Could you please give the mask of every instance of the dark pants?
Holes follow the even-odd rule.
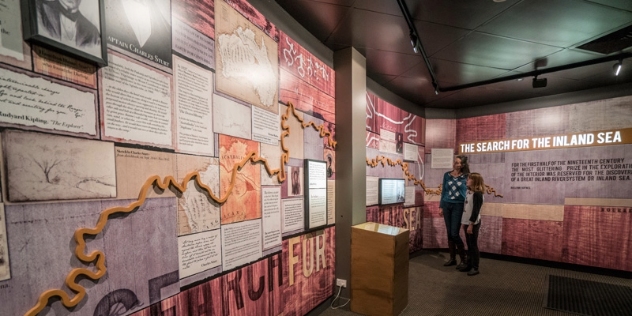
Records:
[[[443,209],[443,214],[447,231],[448,241],[454,243],[458,247],[463,247],[463,242],[459,234],[461,223],[461,218],[463,213],[464,203],[445,203],[445,207]]]
[[[480,255],[477,242],[481,223],[480,223],[473,226],[473,234],[467,234],[467,224],[464,228],[466,238],[468,259],[468,265],[474,269],[478,269],[479,265]]]

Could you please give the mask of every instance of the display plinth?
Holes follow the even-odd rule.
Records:
[[[397,315],[408,305],[408,283],[409,255],[408,251],[409,233],[407,229],[369,222],[352,226],[351,245],[351,311],[367,315]]]

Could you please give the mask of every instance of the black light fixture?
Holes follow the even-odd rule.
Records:
[[[424,49],[423,45],[418,36],[419,33],[417,31],[415,25],[407,7],[405,0],[397,0],[399,6],[405,19],[407,24],[410,31],[410,37],[412,46],[415,53],[420,53],[425,63],[430,76],[432,84],[434,88],[436,94],[442,91],[437,82],[435,75],[428,57]]]
[[[533,78],[532,85],[532,87],[535,88],[543,88],[547,86],[547,78],[543,78],[539,79],[538,80],[537,75]]]
[[[614,75],[617,76],[618,76],[622,68],[622,62],[621,60],[616,63],[615,63],[613,67]]]
[[[409,34],[411,42],[411,44],[415,53],[418,53],[418,40],[413,31],[411,29]]]

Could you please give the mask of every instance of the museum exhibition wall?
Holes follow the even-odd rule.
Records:
[[[496,189],[497,194],[485,194],[480,237],[481,251],[513,256],[620,270],[632,271],[632,200],[630,195],[632,182],[632,96],[620,97],[559,106],[453,120],[428,120],[427,139],[433,148],[451,148],[468,156],[471,172],[480,172],[488,185]],[[427,198],[424,214],[424,228],[438,233],[424,242],[424,247],[444,247],[447,243],[443,221],[439,216],[438,197]],[[439,184],[445,170],[427,168],[425,182],[434,185]],[[445,135],[454,135],[453,139],[446,139]],[[427,149],[427,159],[432,159]]]
[[[425,141],[426,119],[401,109],[368,91],[366,97],[367,106],[366,135],[366,203],[367,221],[371,221],[409,229],[409,251],[413,252],[422,249],[422,216],[424,201],[424,189],[420,182],[424,177]],[[381,203],[380,196],[380,179],[405,179],[403,188],[389,188],[397,195],[403,197],[403,201],[397,201]]]
[[[0,54],[0,102],[2,201],[0,208],[0,298],[2,315],[247,315],[304,315],[333,294],[335,269],[335,76],[333,69],[280,30],[244,0],[159,0],[142,2],[103,0],[101,12],[98,5],[81,4],[79,16],[60,13],[57,1],[30,1],[31,12],[17,0],[6,0],[0,8],[2,27]],[[78,26],[70,41],[50,22],[69,19]],[[35,37],[23,42],[23,16],[36,22]]]
[[[419,161],[415,162],[412,156],[406,157],[406,143],[410,140],[404,135],[404,154],[392,150],[397,146],[382,140],[384,134],[391,140],[390,131],[405,134],[405,118],[411,114],[399,112],[390,105],[374,106],[386,102],[369,94],[367,98],[367,219],[411,229],[410,251],[417,249],[448,248],[444,220],[439,211],[440,187],[444,173],[451,170],[452,155],[463,154],[469,157],[470,171],[482,173],[488,187],[484,199],[479,245],[482,252],[619,270],[632,271],[632,198],[632,95],[587,102],[483,116],[454,119],[424,119],[425,137],[419,141]],[[381,205],[377,202],[377,178],[407,178],[399,164],[371,166],[370,162],[377,154],[395,161],[401,160],[409,164],[423,165],[420,175],[414,174],[421,183],[415,188],[415,209],[421,209],[420,215],[407,206],[413,193],[407,191],[405,203]],[[388,130],[388,125],[399,124],[402,130]],[[413,240],[413,234],[420,234],[419,239]]]

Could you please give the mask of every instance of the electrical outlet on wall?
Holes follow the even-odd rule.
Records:
[[[336,285],[340,287],[346,288],[347,285],[347,281],[343,279],[336,279]]]

